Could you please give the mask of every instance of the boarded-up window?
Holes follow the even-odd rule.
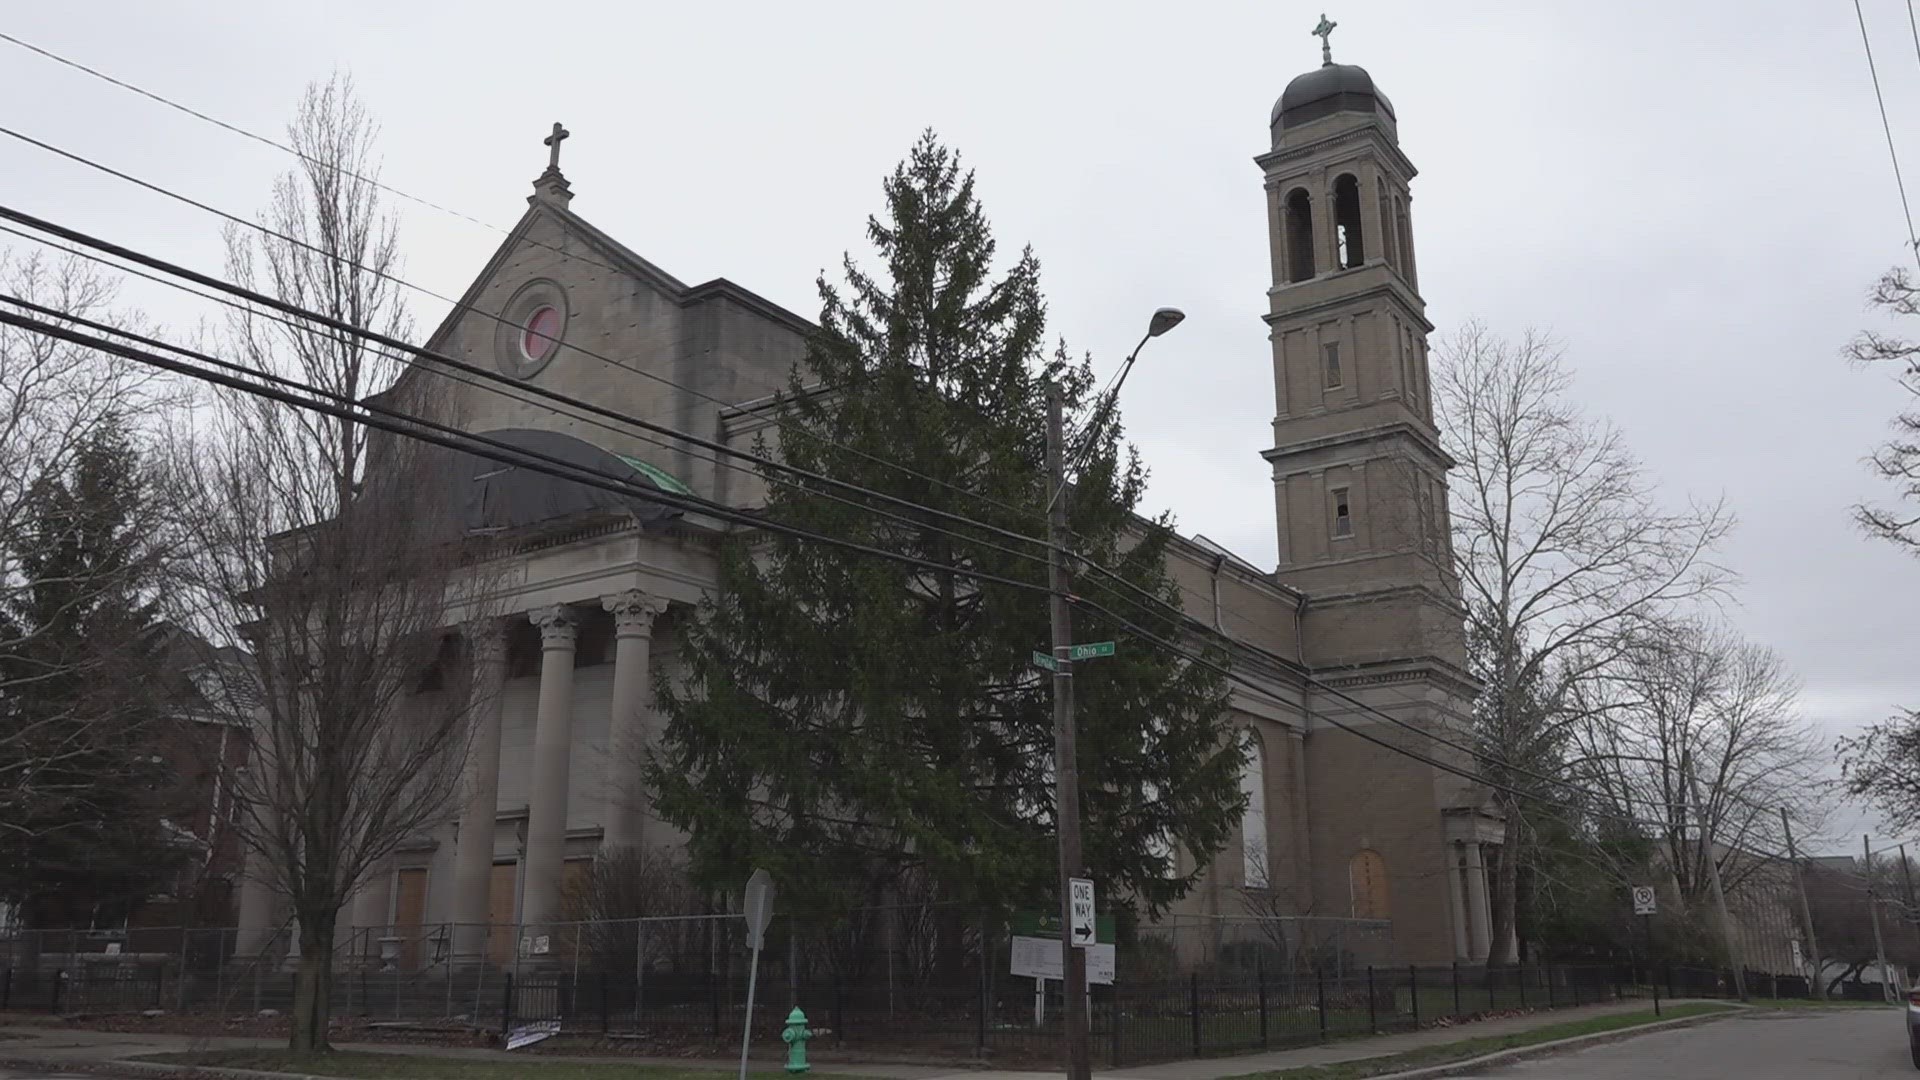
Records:
[[[1354,855],[1350,861],[1349,868],[1352,916],[1356,918],[1385,919],[1390,918],[1390,899],[1384,859],[1377,851],[1366,849]]]
[[[1257,733],[1248,731],[1248,753],[1241,775],[1241,792],[1246,798],[1242,827],[1244,885],[1249,888],[1267,888],[1270,884],[1268,853],[1263,744]]]

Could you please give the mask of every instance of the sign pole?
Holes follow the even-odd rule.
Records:
[[[1047,520],[1051,636],[1056,665],[1053,672],[1055,747],[1055,812],[1058,841],[1058,883],[1062,917],[1061,936],[1067,1069],[1067,1080],[1091,1080],[1089,1033],[1086,991],[1085,950],[1074,947],[1072,936],[1073,915],[1069,880],[1081,870],[1082,859],[1072,665],[1071,611],[1068,599],[1072,577],[1062,547],[1068,530],[1064,449],[1063,390],[1056,381],[1047,386],[1046,458],[1051,503]]]
[[[756,869],[746,885],[744,911],[748,940],[752,952],[739,1072],[739,1080],[746,1080],[751,1032],[751,1020],[757,986],[757,972],[758,960],[764,941],[764,932],[772,913],[773,890],[769,876],[764,869]]]

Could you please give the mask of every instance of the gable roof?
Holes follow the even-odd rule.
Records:
[[[544,215],[554,216],[564,229],[582,238],[609,267],[628,273],[684,308],[714,299],[727,299],[804,335],[817,328],[813,322],[724,277],[689,286],[569,209],[533,195],[526,210],[421,347],[424,352],[439,351],[462,318],[471,312],[490,318],[478,305],[478,299],[508,255],[523,243],[539,243],[528,239],[533,225]],[[412,361],[391,387],[372,396],[381,398],[409,382],[418,364]]]

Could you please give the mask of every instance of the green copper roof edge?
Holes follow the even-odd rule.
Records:
[[[640,459],[625,454],[616,454],[621,460],[646,475],[665,490],[671,493],[685,495],[694,495],[693,490],[677,478],[653,465]]]

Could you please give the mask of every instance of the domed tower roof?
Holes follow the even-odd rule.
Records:
[[[1317,69],[1297,77],[1290,82],[1272,109],[1270,123],[1276,131],[1299,126],[1318,119],[1344,112],[1381,115],[1391,124],[1396,117],[1389,99],[1377,89],[1369,73],[1358,65],[1334,64],[1329,62]]]

